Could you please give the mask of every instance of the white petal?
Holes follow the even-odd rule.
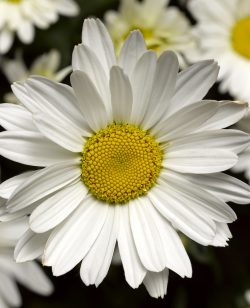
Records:
[[[7,180],[0,184],[0,195],[2,198],[9,199],[13,192],[27,179],[37,171],[29,171],[13,177]]]
[[[123,68],[125,73],[131,78],[132,73],[137,62],[140,58],[147,50],[145,42],[143,36],[140,31],[136,30],[137,31],[132,31],[124,43],[122,47],[119,59],[119,65]]]
[[[14,93],[18,94],[23,104],[27,108],[33,113],[41,112],[67,123],[72,126],[78,128],[84,136],[88,136],[91,132],[84,118],[81,114],[80,109],[72,88],[64,84],[55,82],[48,79],[44,77],[34,76],[27,80],[24,84],[24,90],[22,86],[14,83],[13,89]],[[27,96],[32,99],[31,101],[27,100]],[[25,89],[27,94],[24,94]]]
[[[212,242],[211,245],[217,247],[223,247],[228,246],[227,240],[228,241],[231,237],[232,239],[232,235],[229,229],[227,224],[221,223],[216,223],[216,233],[215,237]]]
[[[80,274],[83,281],[86,285],[95,284],[96,288],[103,280],[107,274],[111,263],[114,252],[117,237],[117,233],[119,224],[119,211],[116,206],[109,206],[108,211],[104,225],[98,237],[88,253],[83,260],[81,264]]]
[[[213,174],[201,175],[196,175],[182,174],[188,181],[196,184],[200,186],[201,188],[206,190],[215,195],[219,198],[226,202],[233,202],[239,204],[246,204],[250,203],[250,186],[234,177],[221,173],[211,173]]]
[[[21,209],[27,206],[60,189],[66,186],[71,183],[76,179],[80,178],[81,170],[80,166],[75,163],[68,163],[64,162],[59,164],[48,167],[36,172],[35,174],[30,177],[20,186],[18,188],[8,201],[8,208],[13,212]]]
[[[128,123],[130,118],[131,111],[133,102],[132,89],[128,78],[123,72],[121,68],[117,66],[113,66],[110,72],[110,86],[111,96],[113,115],[113,119],[117,122],[123,122]]]
[[[102,128],[107,126],[108,121],[108,114],[102,99],[98,93],[95,86],[90,79],[87,74],[81,71],[74,71],[71,76],[71,83],[75,92],[81,111],[92,130],[97,131]]]
[[[13,32],[8,29],[4,28],[6,29],[2,29],[0,33],[0,54],[4,54],[8,52],[12,45],[13,44],[14,36]]]
[[[157,222],[152,220],[149,207],[151,206],[150,201],[146,198],[138,198],[129,203],[129,212],[132,232],[136,247],[141,261],[144,266],[147,270],[154,271],[160,271],[164,269],[165,265],[165,256],[164,252],[162,248],[163,244],[161,237],[157,228]]]
[[[7,305],[17,307],[21,306],[22,302],[21,296],[17,286],[13,277],[10,277],[4,273],[0,272],[0,278],[1,282],[0,287],[0,297],[3,298]]]
[[[200,126],[212,116],[214,115],[218,107],[218,103],[214,101],[202,101],[186,106],[169,117],[166,117],[158,123],[152,128],[152,133],[158,136],[158,141],[168,142],[169,140],[183,136],[196,131]]]
[[[105,204],[90,196],[86,198],[74,212],[63,224],[54,229],[47,243],[44,254],[43,261],[44,265],[52,265],[53,275],[58,276],[67,273],[83,259],[93,245],[102,229],[107,215],[109,205]]]
[[[120,212],[120,220],[118,236],[118,244],[120,255],[124,270],[126,280],[132,288],[137,288],[142,282],[146,274],[146,270],[142,264],[138,255],[135,245],[131,229],[130,222],[128,206],[121,205],[119,206]]]
[[[19,38],[23,43],[28,44],[32,42],[34,38],[35,33],[34,32],[34,27],[30,21],[28,20],[26,20],[21,22],[17,29],[17,34]]]
[[[214,222],[208,217],[203,217],[193,210],[192,209],[192,203],[187,204],[188,200],[186,200],[176,191],[171,188],[166,184],[164,187],[164,191],[159,189],[159,185],[152,190],[147,194],[154,205],[164,217],[170,221],[174,227],[178,229],[192,239],[197,242],[203,245],[209,245],[213,239],[215,234],[216,227]]]
[[[150,201],[147,205],[148,207],[148,214],[152,221],[155,225],[162,243],[162,247],[161,248],[164,253],[165,267],[166,267],[174,271],[182,277],[192,277],[192,269],[190,261],[186,251],[181,240],[179,236],[175,230],[172,226],[156,209]]]
[[[195,64],[181,72],[178,76],[175,93],[174,97],[172,98],[171,105],[168,111],[169,115],[184,107],[194,102],[199,101],[206,95],[208,91],[211,87],[216,81],[218,75],[219,69],[217,63],[211,60],[202,61]]]
[[[167,268],[160,272],[150,272],[148,271],[146,276],[143,282],[148,292],[151,297],[157,298],[161,297],[162,298],[166,295],[167,291],[168,281],[169,274],[169,270]]]
[[[49,233],[37,234],[32,231],[29,228],[20,238],[15,248],[14,255],[16,262],[24,262],[28,261],[33,260],[41,256],[44,250],[45,245],[47,240],[49,236]]]
[[[133,91],[133,103],[131,117],[131,121],[136,124],[140,124],[146,112],[148,105],[152,89],[154,76],[156,67],[157,58],[155,53],[151,51],[147,51],[138,61],[135,66],[131,79],[131,83]]]
[[[237,163],[238,159],[237,155],[232,152],[226,150],[216,149],[201,148],[199,149],[189,149],[172,152],[167,155],[163,162],[163,166],[168,169],[183,173],[196,173],[200,174],[220,172],[229,169]]]
[[[56,3],[58,12],[62,15],[69,16],[74,16],[78,14],[79,14],[80,9],[79,5],[75,2],[71,0],[61,0]]]
[[[164,170],[161,174],[161,178],[174,190],[178,191],[181,197],[186,200],[187,206],[193,202],[192,209],[196,211],[201,215],[205,217],[209,217],[216,221],[227,223],[233,222],[236,218],[234,211],[223,201],[212,194],[204,190],[198,185],[188,181],[186,178],[179,174],[174,172]],[[164,184],[163,187],[164,190]]]
[[[32,114],[23,107],[19,105],[13,104],[0,104],[0,124],[7,130],[21,130],[34,131],[38,131],[33,122],[32,115]]]
[[[116,60],[112,41],[107,30],[103,24],[99,19],[85,19],[84,21],[82,35],[82,42],[90,48],[97,56],[104,68],[106,72],[107,76],[111,67],[116,64]]]
[[[16,266],[14,273],[18,282],[22,284],[26,287],[34,292],[35,292],[42,295],[47,296],[51,294],[53,290],[53,286],[52,284],[43,271],[39,265],[35,262],[25,262],[27,263],[19,264],[15,264]]]
[[[215,114],[202,125],[199,129],[199,131],[212,130],[214,130],[224,128],[230,126],[234,124],[244,117],[248,109],[248,105],[249,104],[240,102],[238,102],[224,101],[220,102],[219,106]]]
[[[167,51],[162,53],[157,62],[152,91],[149,104],[144,118],[142,122],[144,129],[148,129],[158,122],[168,108],[175,89],[177,77],[179,66],[177,56],[172,51]]]
[[[46,166],[61,162],[62,161],[71,161],[76,159],[77,155],[62,148],[57,145],[46,138],[38,132],[22,131],[6,131],[0,133],[0,154],[5,157],[11,160],[24,164],[34,166]]]
[[[82,200],[86,197],[87,193],[87,189],[85,185],[80,181],[77,183],[75,183],[62,189],[51,197],[47,199],[36,208],[32,213],[30,217],[30,227],[34,232],[38,233],[42,233],[47,231],[55,227],[71,214],[75,210]]]
[[[85,141],[80,132],[77,128],[75,128],[66,122],[55,120],[54,118],[42,113],[38,113],[33,116],[35,124],[41,133],[53,142],[57,144],[67,150],[74,152],[82,152],[83,148],[83,145]]]
[[[238,130],[224,129],[226,130],[219,130],[207,131],[199,133],[193,134],[180,138],[171,141],[171,146],[166,145],[167,149],[167,155],[172,152],[186,150],[190,149],[195,150],[206,149],[218,149],[231,151],[237,154],[245,149],[249,145],[250,139],[250,135],[247,134]]]
[[[85,72],[91,80],[96,87],[100,96],[102,97],[108,111],[110,108],[110,97],[108,80],[109,76],[105,73],[99,60],[96,55],[88,46],[81,44],[82,45],[75,46],[72,57],[72,62],[73,70],[79,70]]]

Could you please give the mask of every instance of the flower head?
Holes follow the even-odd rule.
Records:
[[[155,52],[147,50],[140,31],[133,31],[125,42],[117,59],[110,37],[100,20],[88,19],[84,22],[81,45],[75,47],[73,54],[73,72],[71,76],[71,87],[40,77],[35,77],[13,84],[13,91],[23,106],[0,104],[0,123],[7,131],[0,133],[0,154],[20,163],[43,168],[24,175],[19,175],[3,183],[0,187],[0,194],[5,195],[11,185],[22,180],[7,202],[8,218],[30,214],[30,228],[17,244],[15,253],[17,261],[26,261],[42,255],[44,265],[52,266],[54,275],[61,275],[69,271],[81,261],[81,277],[85,284],[99,285],[107,274],[117,242],[127,282],[135,289],[143,282],[153,297],[165,296],[168,279],[168,268],[183,276],[191,277],[191,264],[177,232],[182,232],[195,241],[204,245],[225,246],[231,234],[226,224],[236,220],[236,215],[225,202],[248,203],[250,195],[249,186],[221,172],[233,166],[237,161],[237,154],[249,145],[249,135],[242,132],[223,128],[231,125],[243,117],[247,109],[247,104],[236,102],[201,101],[217,78],[218,65],[212,61],[200,62],[179,73],[178,59],[173,52],[165,52],[157,59]]]
[[[73,16],[77,14],[79,10],[78,5],[72,0],[0,0],[0,54],[3,54],[9,51],[13,43],[15,32],[23,43],[27,44],[32,42],[34,38],[34,26],[43,29],[48,28],[49,25],[56,22],[59,14],[67,16]]]
[[[250,89],[249,85],[250,63],[250,4],[248,0],[234,0],[236,1],[227,0],[223,1],[217,0],[208,1],[204,0],[189,0],[189,7],[191,12],[197,20],[197,24],[194,31],[197,38],[197,43],[193,50],[189,55],[190,59],[195,61],[206,58],[211,58],[216,59],[221,67],[219,77],[221,83],[219,88],[221,92],[229,91],[230,94],[237,99],[246,101],[250,101]]]
[[[183,55],[192,45],[191,25],[185,15],[175,7],[167,7],[169,0],[145,0],[141,2],[137,0],[122,0],[118,12],[112,11],[108,11],[105,16],[106,25],[114,42],[117,53],[119,53],[124,42],[132,30],[139,29],[142,33],[146,42],[147,48],[155,51],[159,54],[166,50],[173,50],[178,54],[181,65],[184,65]]]

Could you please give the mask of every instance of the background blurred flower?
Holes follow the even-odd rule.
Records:
[[[17,282],[21,284],[30,290],[44,296],[52,294],[53,288],[51,283],[44,273],[39,265],[34,261],[21,264],[17,264],[14,260],[14,247],[21,234],[25,233],[28,227],[28,218],[25,217],[8,222],[0,222],[0,282],[0,308],[13,307],[18,307],[22,305],[22,299],[17,284]]]
[[[195,28],[195,33],[197,40],[197,44],[189,56],[192,61],[211,58],[217,60],[220,67],[219,79],[221,83],[219,88],[222,93],[228,92],[237,99],[249,102],[250,100],[250,16],[250,0],[189,0],[189,7],[190,11],[198,22]]]
[[[15,32],[23,43],[28,44],[32,42],[34,38],[34,26],[43,29],[48,28],[49,25],[56,22],[59,14],[67,16],[75,16],[79,11],[78,5],[72,0],[4,0],[0,0],[0,54],[3,54],[9,51],[13,43]]]
[[[140,31],[133,31],[125,42],[117,60],[111,40],[104,26],[99,20],[86,19],[83,27],[82,44],[75,47],[72,64],[74,71],[71,77],[72,88],[41,77],[30,78],[24,82],[15,83],[12,88],[23,106],[0,104],[0,123],[8,131],[0,133],[0,153],[9,159],[32,166],[45,167],[28,175],[22,174],[3,183],[0,187],[0,194],[20,179],[26,178],[8,199],[7,208],[11,213],[21,216],[30,213],[30,228],[17,244],[15,252],[17,261],[26,261],[42,255],[44,264],[52,267],[54,275],[59,276],[71,270],[81,261],[81,277],[86,285],[92,284],[99,285],[107,275],[117,241],[126,279],[131,287],[136,288],[143,282],[152,297],[164,297],[168,281],[168,268],[183,276],[191,277],[191,264],[176,229],[202,245],[225,246],[231,234],[226,224],[236,220],[236,215],[226,202],[232,201],[242,204],[249,202],[250,188],[242,182],[220,172],[232,167],[237,161],[237,156],[249,143],[249,135],[239,131],[223,129],[241,119],[247,110],[247,104],[230,102],[201,101],[216,80],[219,66],[213,61],[200,62],[179,73],[178,59],[173,52],[162,53],[158,60],[155,53],[147,50]]]
[[[144,0],[140,2],[137,0],[122,0],[118,11],[110,11],[106,12],[104,17],[109,31],[114,42],[117,53],[119,53],[122,45],[132,30],[139,29],[142,33],[146,42],[147,48],[155,51],[159,54],[166,50],[174,50],[178,55],[180,64],[183,66],[184,62],[183,56],[192,45],[191,25],[183,13],[176,7],[167,7],[169,0]]]
[[[4,58],[2,60],[2,68],[5,75],[10,83],[17,81],[25,81],[29,76],[34,75],[38,75],[46,77],[52,80],[60,82],[69,74],[72,69],[70,65],[60,70],[59,69],[61,58],[60,53],[56,50],[51,50],[51,51],[42,55],[35,60],[32,64],[29,69],[27,67],[24,62],[20,53],[17,54],[15,59],[11,60]],[[12,92],[4,95],[4,101],[8,103],[18,103],[17,99]]]

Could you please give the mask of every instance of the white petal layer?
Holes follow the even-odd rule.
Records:
[[[117,207],[109,206],[108,211],[104,225],[98,237],[88,253],[81,263],[81,267],[80,272],[81,278],[86,285],[95,284],[96,288],[103,280],[106,276],[108,272],[112,259],[114,252],[117,237],[117,233],[120,219],[119,218],[119,208]]]
[[[52,266],[53,274],[56,276],[64,274],[69,271],[81,261],[86,255],[96,240],[102,229],[107,216],[109,205],[101,203],[92,197],[87,197],[67,220],[53,231],[46,245],[43,260],[44,264]]]
[[[9,199],[13,192],[27,179],[37,171],[29,171],[13,177],[7,180],[0,184],[0,195],[2,198]]]
[[[42,233],[50,230],[55,227],[71,214],[75,210],[82,200],[86,197],[87,193],[87,189],[85,185],[80,181],[64,188],[55,194],[51,197],[47,199],[36,208],[32,213],[30,217],[30,227],[34,232],[38,233]]]
[[[181,196],[178,191],[174,190],[165,184],[163,190],[159,189],[159,186],[154,187],[151,191],[149,191],[148,195],[153,204],[165,218],[171,222],[174,227],[178,229],[192,239],[197,242],[203,245],[209,245],[213,239],[215,234],[216,227],[214,222],[208,217],[204,217],[192,209],[193,205],[193,199],[192,202],[186,199]]]
[[[212,173],[214,174],[200,175],[195,175],[183,174],[181,175],[190,182],[194,183],[204,189],[215,195],[219,198],[226,202],[233,202],[239,204],[248,204],[250,199],[250,187],[246,184],[238,179],[223,173]]]
[[[25,262],[36,259],[36,258],[40,257],[43,253],[46,242],[49,236],[49,232],[41,234],[37,234],[32,231],[29,228],[22,236],[18,242],[15,248],[14,255],[16,262]]]
[[[26,180],[15,192],[16,193],[12,195],[7,204],[9,210],[16,211],[26,207],[35,202],[62,188],[66,186],[72,182],[76,179],[80,178],[81,170],[79,164],[72,162],[74,163],[63,163],[51,166],[38,171],[33,175]]]
[[[47,166],[64,161],[71,161],[76,159],[76,154],[68,151],[60,147],[46,138],[41,134],[37,132],[25,131],[5,131],[0,134],[0,154],[5,157],[14,161],[24,164],[32,166],[40,166],[42,167]]]

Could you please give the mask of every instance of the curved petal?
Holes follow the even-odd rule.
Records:
[[[168,281],[169,274],[169,270],[167,268],[160,272],[150,272],[148,271],[146,276],[143,281],[143,282],[148,292],[151,297],[157,298],[161,297],[162,298],[166,295],[167,291]]]
[[[93,245],[83,260],[81,264],[80,274],[83,281],[86,285],[95,284],[96,288],[103,280],[107,274],[111,263],[114,252],[117,237],[117,233],[119,224],[119,211],[116,206],[109,206],[108,211],[104,225],[98,237]]]
[[[109,205],[102,203],[90,196],[83,201],[69,218],[61,225],[54,229],[47,243],[43,258],[43,263],[46,265],[52,266],[53,275],[58,276],[68,272],[84,258],[95,242],[103,227],[107,214]]]
[[[12,194],[22,183],[36,172],[37,171],[29,171],[13,177],[7,180],[0,184],[0,195],[2,198],[9,199]]]
[[[24,164],[32,166],[38,166],[42,167],[47,166],[64,161],[74,161],[77,157],[77,155],[60,147],[46,138],[38,132],[22,131],[7,131],[0,133],[0,154],[5,157],[11,160]]]
[[[126,74],[131,78],[132,73],[136,64],[140,58],[147,50],[145,42],[143,36],[140,31],[136,30],[132,31],[124,43],[121,50],[119,58],[119,64],[123,69],[125,73]]]
[[[136,124],[140,124],[146,112],[148,105],[152,89],[153,84],[153,80],[155,72],[157,58],[155,53],[151,51],[146,51],[138,61],[135,66],[134,70],[131,77],[131,84],[133,92],[133,102],[131,116],[131,121]]]
[[[15,131],[16,130],[21,130],[32,131],[37,132],[37,129],[33,122],[32,115],[30,112],[23,107],[19,105],[14,104],[10,104],[4,103],[5,104],[0,104],[0,125],[7,130]]]
[[[147,198],[138,198],[129,203],[129,213],[132,232],[134,240],[137,250],[139,256],[142,263],[147,270],[154,271],[160,271],[164,269],[165,265],[165,256],[164,252],[162,248],[163,244],[159,231],[157,227],[157,222],[153,220],[150,214],[150,208],[151,204]]]
[[[109,120],[107,111],[104,104],[102,99],[98,93],[96,88],[90,79],[87,74],[81,71],[74,71],[71,76],[71,83],[76,94],[77,99],[79,103],[79,107],[86,120],[93,131],[97,131],[102,128],[106,126]]]
[[[150,99],[146,113],[142,123],[144,129],[148,129],[155,125],[165,113],[169,105],[175,90],[177,75],[179,68],[178,58],[174,52],[170,51],[167,51],[162,53],[157,62],[152,91]]]
[[[25,262],[36,259],[36,258],[40,257],[43,253],[46,242],[48,240],[49,234],[50,233],[37,234],[32,231],[29,228],[20,238],[15,248],[14,255],[16,262]]]
[[[108,81],[109,73],[107,76],[105,73],[101,63],[94,52],[87,45],[81,44],[82,45],[75,46],[72,57],[72,62],[73,70],[79,70],[85,72],[89,77],[97,89],[99,94],[103,99],[104,103],[106,104],[107,110],[110,110],[110,97]]]
[[[209,245],[215,236],[216,228],[215,224],[210,217],[203,217],[198,213],[192,209],[193,202],[187,204],[188,200],[184,199],[177,191],[170,188],[166,183],[164,186],[164,191],[158,188],[159,186],[154,187],[148,194],[151,201],[156,208],[165,218],[171,222],[174,227],[178,229],[192,239],[197,242],[203,245]]]
[[[130,223],[129,212],[128,206],[119,205],[120,217],[120,221],[118,233],[118,243],[119,251],[121,259],[125,274],[125,278],[129,285],[133,288],[137,288],[142,282],[146,274],[146,269],[142,264],[138,255],[134,241]]]
[[[38,113],[33,116],[36,125],[40,132],[50,140],[56,144],[69,151],[78,153],[82,152],[85,139],[82,136],[80,130],[70,125],[69,123],[61,121],[42,113]]]
[[[121,68],[117,66],[113,66],[110,72],[110,86],[112,106],[113,114],[113,118],[115,122],[120,123],[118,122],[123,122],[128,123],[130,118],[131,111],[133,102],[132,90],[128,77],[124,74],[122,69]]]
[[[102,64],[107,76],[109,75],[109,71],[112,66],[116,64],[116,59],[113,44],[109,34],[107,30],[103,24],[99,19],[85,19],[84,21],[82,33],[82,42],[90,48],[94,52],[101,63]]]
[[[213,173],[223,171],[229,169],[237,163],[238,159],[237,155],[232,152],[215,148],[214,149],[204,148],[200,148],[198,149],[188,149],[178,150],[168,153],[166,157],[163,162],[163,166],[168,169],[183,173],[195,173],[200,174]]]
[[[26,207],[33,203],[66,186],[71,183],[75,180],[80,178],[81,173],[81,169],[77,163],[71,162],[69,163],[66,162],[58,164],[43,169],[38,171],[30,177],[21,185],[18,188],[8,201],[7,205],[8,209],[14,212]]]
[[[170,107],[168,110],[168,115],[169,115],[194,102],[199,101],[204,98],[204,97],[215,82],[216,82],[219,70],[217,63],[212,60],[205,60],[207,61],[202,61],[195,64],[179,73],[177,80],[175,94],[172,99]]]
[[[38,233],[42,233],[50,230],[55,227],[71,214],[78,206],[82,200],[86,197],[88,191],[84,184],[79,179],[79,182],[66,187],[61,190],[40,204],[32,213],[29,221],[30,227],[34,232]]]

